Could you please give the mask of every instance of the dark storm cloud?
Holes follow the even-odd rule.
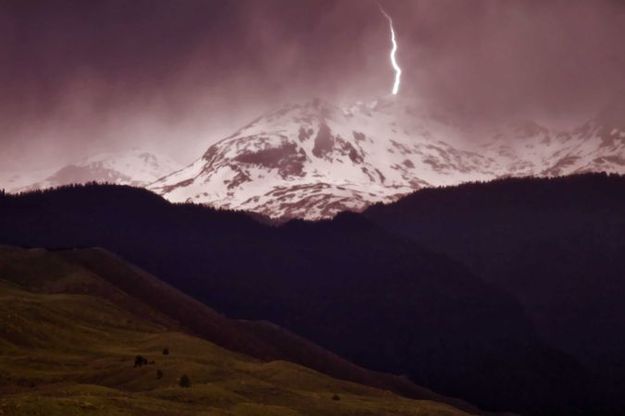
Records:
[[[0,119],[4,149],[18,151],[32,144],[58,155],[77,148],[76,143],[91,145],[104,141],[128,140],[136,131],[126,127],[142,120],[163,136],[188,137],[194,134],[207,141],[205,129],[223,126],[223,119],[237,119],[232,114],[240,114],[244,117],[276,102],[303,97],[313,90],[317,95],[350,89],[343,83],[357,73],[367,74],[368,56],[362,53],[362,45],[371,34],[371,25],[385,31],[378,17],[366,2],[246,0],[231,1],[99,0],[86,2],[81,0],[9,0],[0,4]],[[181,127],[163,133],[162,124]]]
[[[393,76],[388,61],[388,29],[373,0],[92,0],[3,0],[0,4],[0,124],[4,155],[26,153],[32,146],[56,156],[84,151],[84,147],[129,141],[155,143],[163,147],[200,149],[224,131],[256,112],[280,102],[315,95],[337,98],[365,98],[389,92]],[[470,109],[484,117],[528,112],[574,113],[610,99],[625,87],[625,4],[621,1],[597,0],[470,0],[381,1],[395,20],[399,41],[399,60],[404,70],[401,94],[417,96],[435,104]]]
[[[268,92],[287,89],[295,82],[295,88],[322,80],[333,87],[339,83],[342,68],[351,72],[362,58],[357,38],[367,34],[367,25],[363,23],[362,5],[350,9],[334,1],[260,1],[256,0],[218,1],[187,0],[178,2],[161,0],[52,1],[8,1],[0,8],[2,65],[0,69],[0,80],[4,89],[3,110],[15,109],[48,110],[77,89],[98,90],[97,110],[125,104],[126,99],[140,94],[164,93],[174,100],[185,100],[204,89],[219,87],[237,94],[239,89],[250,88]],[[333,18],[335,11],[343,9],[345,21]]]

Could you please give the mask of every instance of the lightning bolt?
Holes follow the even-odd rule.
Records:
[[[393,68],[395,72],[394,85],[393,83],[392,94],[397,95],[400,86],[401,78],[402,71],[398,63],[396,58],[396,54],[398,49],[398,45],[396,40],[396,36],[393,25],[393,21],[389,14],[385,11],[379,3],[378,4],[379,8],[381,12],[388,21],[391,34],[391,38],[392,48],[390,54],[390,60]]]

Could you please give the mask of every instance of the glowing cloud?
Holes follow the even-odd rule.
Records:
[[[396,56],[398,46],[394,29],[392,19],[388,13],[384,10],[380,4],[378,4],[381,13],[385,16],[388,21],[391,34],[391,38],[392,48],[390,54],[390,60],[393,68],[395,72],[395,77],[392,92],[393,95],[397,95],[400,86],[401,78],[402,71],[397,61]]]

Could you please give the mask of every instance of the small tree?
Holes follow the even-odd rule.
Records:
[[[156,377],[157,379],[161,379],[163,377],[163,373],[162,370],[158,369],[157,369],[156,373]]]
[[[165,355],[169,355],[169,350],[167,347],[163,349],[162,354]]]
[[[182,375],[182,376],[179,381],[179,385],[184,388],[188,388],[192,385],[191,384],[189,377],[186,374]]]
[[[332,397],[332,400],[337,401],[341,400],[340,399],[340,396],[338,394],[334,394]]]

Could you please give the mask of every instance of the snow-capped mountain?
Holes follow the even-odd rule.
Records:
[[[582,123],[567,129],[551,129],[529,121],[510,123],[497,128],[488,141],[480,148],[483,154],[492,155],[498,162],[498,175],[523,176],[558,176],[589,172],[625,173],[625,109],[620,110],[615,106]]]
[[[393,201],[417,189],[506,176],[554,176],[595,171],[625,173],[625,107],[614,106],[567,128],[555,128],[529,120],[518,120],[484,128],[455,124],[446,114],[396,97],[341,107],[316,99],[304,103],[288,105],[265,114],[208,148],[202,157],[183,168],[169,158],[138,150],[97,155],[54,171],[0,174],[0,187],[13,192],[95,181],[146,187],[174,202],[195,202],[219,208],[252,211],[274,218],[327,218],[345,210],[359,211],[374,203]]]
[[[283,107],[259,117],[230,136],[209,147],[203,156],[188,166],[153,183],[149,188],[176,202],[190,201],[222,208],[252,211],[274,218],[328,218],[343,210],[361,210],[375,202],[389,202],[422,187],[450,185],[468,181],[493,179],[504,176],[551,176],[590,171],[625,172],[625,123],[619,123],[621,114],[601,115],[570,129],[555,130],[531,121],[508,123],[478,133],[448,120],[441,114],[396,98],[389,98],[342,108],[317,100]]]
[[[38,180],[29,183],[15,175],[13,182],[16,186],[11,187],[7,186],[8,192],[15,192],[54,187],[69,184],[75,184],[93,182],[120,184],[138,186],[146,186],[180,167],[178,163],[165,156],[158,156],[153,153],[135,149],[124,152],[108,153],[99,154],[65,166],[42,177]]]
[[[306,103],[286,106],[260,117],[225,139],[211,146],[201,158],[185,168],[156,182],[150,188],[174,201],[190,201],[209,204],[216,207],[254,211],[272,217],[292,217],[315,218],[330,217],[343,210],[360,210],[377,201],[391,201],[420,187],[440,183],[453,183],[462,179],[456,175],[462,171],[464,179],[484,179],[492,176],[488,171],[488,161],[478,154],[450,147],[443,139],[450,134],[456,136],[454,128],[432,119],[427,120],[438,127],[435,132],[423,122],[425,116],[408,107],[400,109],[416,113],[397,114],[398,106],[393,101],[380,101],[366,105],[361,103],[345,110],[316,99]]]

